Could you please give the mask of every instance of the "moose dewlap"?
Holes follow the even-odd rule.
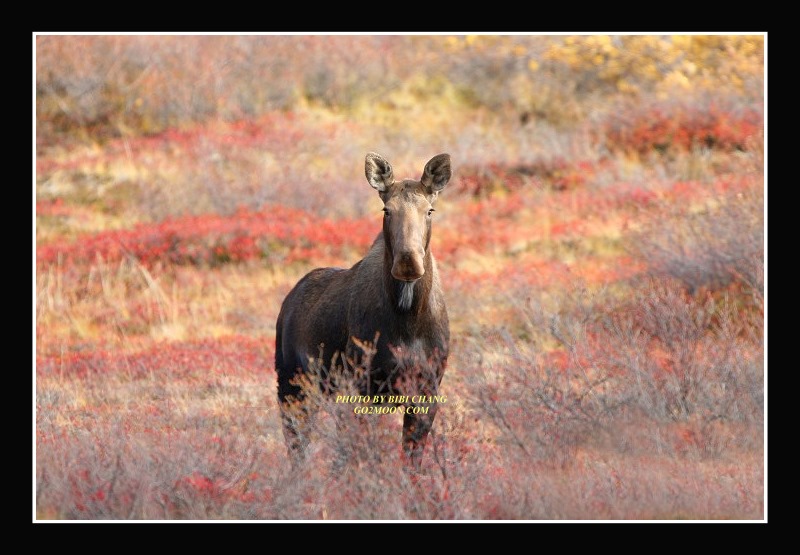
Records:
[[[297,381],[303,376],[313,376],[320,381],[320,388],[327,393],[334,393],[328,376],[335,372],[346,374],[356,381],[359,395],[372,396],[381,395],[404,399],[403,424],[402,448],[415,467],[419,467],[426,439],[433,423],[437,405],[433,404],[424,412],[414,410],[413,396],[436,396],[445,370],[449,346],[449,322],[436,264],[430,249],[434,201],[451,179],[450,155],[441,153],[428,161],[419,180],[409,179],[395,180],[391,164],[379,154],[371,153],[366,155],[365,172],[367,180],[383,200],[383,227],[365,257],[349,269],[321,268],[311,271],[298,282],[283,302],[276,325],[276,370],[278,374],[278,394],[287,446],[293,457],[301,457],[308,443],[310,403],[306,403],[306,393]]]

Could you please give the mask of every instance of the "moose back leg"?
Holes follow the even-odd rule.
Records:
[[[408,412],[409,407],[407,406],[403,421],[403,449],[404,453],[414,470],[420,470],[425,444],[433,423],[437,409],[436,404],[430,404],[428,414],[413,414]]]

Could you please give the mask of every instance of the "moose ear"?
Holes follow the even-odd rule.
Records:
[[[384,158],[381,155],[371,152],[366,155],[365,164],[365,174],[370,185],[380,193],[385,193],[394,181],[392,165]]]
[[[435,194],[444,189],[451,177],[450,154],[443,153],[435,156],[426,164],[420,181],[427,190],[428,194]]]

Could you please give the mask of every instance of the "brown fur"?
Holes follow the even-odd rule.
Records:
[[[436,394],[443,375],[449,350],[449,325],[445,303],[435,261],[430,251],[432,204],[451,177],[450,159],[448,154],[437,155],[427,163],[419,180],[394,181],[392,166],[379,155],[371,153],[366,156],[365,173],[368,181],[378,192],[384,203],[383,231],[378,235],[367,255],[350,269],[322,268],[314,270],[301,279],[284,300],[276,325],[276,369],[278,373],[278,395],[282,410],[285,435],[291,454],[301,455],[308,441],[308,434],[288,406],[294,400],[304,407],[304,393],[296,383],[297,376],[309,372],[310,360],[318,359],[326,372],[335,366],[344,366],[346,370],[365,364],[359,343],[373,341],[377,334],[376,352],[368,364],[367,377],[360,385],[361,395]],[[415,466],[419,466],[426,439],[434,419],[437,406],[432,403],[426,415],[404,414],[403,448]]]

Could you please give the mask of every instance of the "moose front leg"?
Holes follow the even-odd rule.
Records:
[[[413,406],[406,406],[403,423],[403,446],[404,454],[414,470],[420,470],[425,444],[433,423],[437,409],[436,403],[424,406],[428,409],[427,413],[418,413],[414,414],[408,411],[414,408]]]
[[[279,403],[284,436],[293,469],[297,467],[306,459],[306,452],[310,442],[310,437],[316,417],[316,409],[303,393],[299,393],[296,397]]]
[[[308,428],[307,424],[308,418],[308,413],[306,409],[297,405],[291,406],[285,404],[281,404],[281,417],[283,428],[283,432],[289,455],[293,466],[304,460],[306,449],[309,443]]]

